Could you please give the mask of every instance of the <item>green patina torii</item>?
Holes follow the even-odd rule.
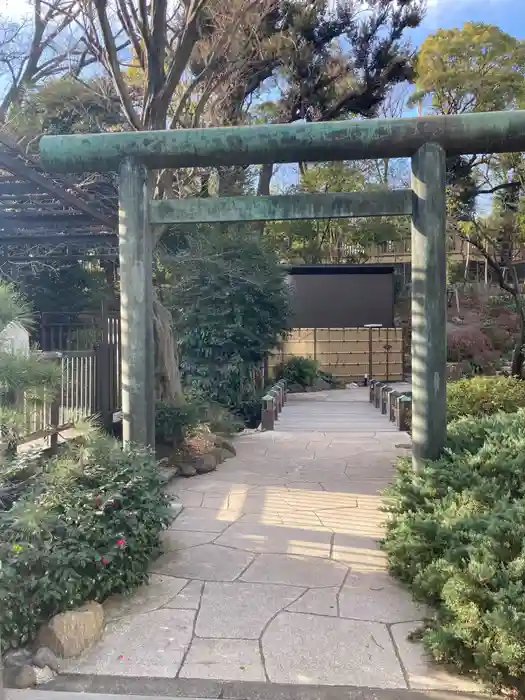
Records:
[[[395,215],[412,215],[412,431],[414,467],[419,468],[423,459],[438,457],[446,436],[446,247],[445,155],[525,151],[525,110],[454,116],[299,124],[42,137],[39,145],[44,168],[64,172],[120,170],[119,209],[122,359],[122,400],[124,441],[154,445],[154,359],[152,314],[152,225],[175,223],[230,222]],[[150,201],[147,185],[147,169],[248,165],[254,164],[352,160],[412,157],[412,188],[383,192],[216,198]]]

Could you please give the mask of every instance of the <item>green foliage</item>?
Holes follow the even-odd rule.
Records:
[[[498,376],[479,376],[465,379],[454,382],[450,382],[447,386],[447,412],[450,421],[465,416],[482,416],[491,415],[500,412],[511,413],[525,407],[525,382],[517,378]]]
[[[26,328],[30,327],[33,321],[30,305],[26,298],[19,293],[13,286],[2,282],[0,285],[0,329],[2,330],[11,323],[17,323]]]
[[[156,442],[161,444],[170,445],[179,445],[183,442],[185,438],[192,434],[204,418],[204,407],[202,403],[195,400],[189,400],[186,396],[183,400],[169,402],[165,401],[156,403],[155,424]]]
[[[525,410],[514,413],[462,419],[450,425],[446,452],[441,459],[425,464],[421,472],[415,475],[408,460],[401,461],[395,481],[387,493],[391,517],[385,542],[391,571],[410,586],[416,598],[435,607],[435,615],[424,627],[423,642],[437,660],[456,665],[461,670],[472,670],[482,679],[498,688],[511,688],[521,696],[525,691],[525,482]]]
[[[13,115],[11,127],[16,131],[18,138],[29,143],[29,149],[37,149],[37,136],[44,133],[55,135],[62,134],[94,133],[122,129],[124,122],[120,110],[120,106],[110,81],[103,78],[98,78],[80,81],[67,77],[50,80],[36,90],[27,91],[21,103]]]
[[[100,269],[88,268],[85,264],[77,263],[53,268],[47,268],[25,275],[21,280],[20,284],[23,292],[34,310],[38,312],[58,312],[79,313],[86,311],[98,310],[103,299],[108,297],[112,290],[108,288],[104,272]]]
[[[217,403],[206,403],[205,408],[205,415],[204,422],[212,433],[227,435],[233,435],[242,431],[245,426],[242,419],[231,411]]]
[[[23,482],[23,491],[9,510],[0,511],[0,596],[2,603],[0,634],[4,650],[24,644],[34,638],[40,625],[54,615],[90,600],[102,601],[112,593],[126,593],[147,580],[150,561],[160,552],[160,530],[169,523],[169,508],[164,496],[154,457],[147,451],[136,449],[125,451],[111,438],[91,432],[80,444],[70,442],[40,470],[36,470],[27,453],[0,467],[0,494]]]
[[[331,263],[363,263],[369,258],[371,245],[398,240],[408,234],[407,223],[404,218],[371,217],[355,219],[325,219],[301,221],[281,221],[269,223],[266,227],[265,235],[271,240],[278,249],[283,259],[294,262],[303,262],[308,264]],[[356,166],[342,162],[310,166],[302,173],[300,184],[289,189],[289,193],[355,192],[382,189],[373,183]]]
[[[440,29],[434,34],[428,36],[422,44],[417,56],[416,71],[416,91],[412,98],[415,102],[426,96],[431,96],[433,109],[439,113],[486,112],[516,108],[525,97],[525,43],[504,32],[497,26],[467,21],[461,29]]]
[[[319,365],[316,360],[305,357],[298,356],[289,358],[286,362],[279,364],[276,368],[276,376],[278,380],[285,378],[290,385],[295,384],[304,388],[312,386],[317,378],[320,376]]]
[[[285,332],[289,317],[289,302],[285,276],[273,251],[265,241],[245,227],[210,228],[208,227],[187,238],[171,262],[173,278],[171,305],[178,334],[182,373],[189,390],[198,393],[210,401],[242,413],[244,404],[253,402],[257,392],[257,374],[267,353],[276,346],[281,335]]]
[[[20,432],[24,429],[25,417],[18,400],[23,396],[35,405],[40,404],[50,397],[57,387],[60,379],[60,370],[58,366],[33,354],[27,356],[0,348],[0,438],[12,448],[17,442]],[[26,328],[32,324],[30,304],[12,286],[0,283],[0,330],[4,329],[14,322]]]

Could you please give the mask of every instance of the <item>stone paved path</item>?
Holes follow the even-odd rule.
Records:
[[[67,669],[70,673],[235,681],[474,691],[476,687],[429,664],[420,647],[406,640],[424,613],[386,572],[385,559],[376,542],[382,535],[381,491],[392,477],[395,457],[406,452],[409,437],[394,430],[390,423],[369,405],[366,389],[290,396],[274,432],[245,434],[235,441],[238,454],[212,474],[174,482],[171,487],[185,508],[165,535],[165,553],[153,566],[152,582],[128,600],[112,601],[105,606],[110,623],[101,642]]]

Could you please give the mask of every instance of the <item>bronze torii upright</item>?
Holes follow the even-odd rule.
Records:
[[[446,330],[445,155],[525,151],[525,111],[439,117],[371,120],[166,131],[43,137],[40,143],[43,166],[50,171],[73,172],[120,170],[119,219],[122,339],[122,400],[124,441],[154,445],[154,386],[152,308],[152,225],[175,223],[229,222],[393,215],[412,215],[412,430],[414,467],[418,469],[423,459],[438,457],[446,438]],[[412,157],[412,188],[382,192],[220,198],[150,201],[147,188],[147,169],[248,165],[254,164],[390,158]]]

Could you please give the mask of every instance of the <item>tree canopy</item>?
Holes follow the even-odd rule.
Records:
[[[442,114],[453,114],[512,109],[518,108],[525,103],[525,42],[505,33],[498,26],[468,22],[460,29],[441,29],[426,38],[418,51],[416,62],[416,90],[412,97],[413,103],[429,97],[432,111]]]

